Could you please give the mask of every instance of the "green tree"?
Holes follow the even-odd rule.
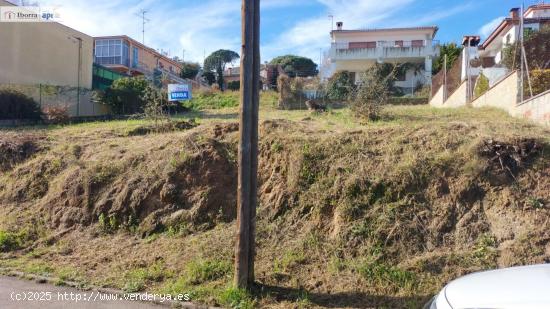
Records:
[[[432,68],[432,72],[435,76],[439,71],[443,69],[445,55],[447,55],[447,69],[449,70],[460,56],[462,51],[462,47],[457,45],[456,43],[447,43],[449,44],[444,44],[440,46],[440,55],[433,63]]]
[[[204,72],[203,75],[202,75],[205,80],[210,86],[213,85],[216,81],[216,77],[215,73],[211,72]]]
[[[194,79],[197,75],[200,69],[200,65],[197,63],[187,62],[183,62],[182,65],[182,69],[180,75],[183,78],[190,79]]]
[[[145,104],[143,98],[145,90],[148,86],[148,82],[142,77],[127,77],[116,80],[103,94],[99,95],[99,100],[104,104],[109,105],[114,113],[119,114],[128,114],[141,113]]]
[[[477,99],[479,97],[489,90],[489,80],[484,74],[480,74],[477,80],[474,91],[474,94]]]
[[[550,25],[542,28],[538,31],[526,31],[524,38],[524,46],[528,65],[530,70],[539,70],[550,69]],[[519,69],[521,65],[520,59],[521,55],[520,51],[519,42],[506,46],[503,50],[503,58],[502,63],[510,69]]]
[[[270,64],[275,65],[281,66],[284,72],[290,77],[302,77],[315,76],[318,74],[317,65],[311,59],[304,57],[292,55],[286,55],[277,57],[271,60]]]
[[[235,52],[230,50],[225,50],[221,49],[214,52],[205,59],[204,64],[204,71],[216,72],[217,82],[221,90],[223,91],[224,82],[223,73],[227,64],[231,63],[237,59],[239,59],[239,55]]]

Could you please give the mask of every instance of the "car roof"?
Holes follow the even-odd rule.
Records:
[[[445,295],[450,305],[455,309],[464,308],[505,308],[509,309],[518,308],[527,309],[550,308],[550,264],[544,264],[540,265],[524,266],[476,273],[462,277],[448,284],[445,289]]]

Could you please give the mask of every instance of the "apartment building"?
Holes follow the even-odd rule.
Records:
[[[166,55],[135,40],[125,35],[118,36],[94,37],[94,62],[113,70],[133,76],[137,76],[142,75],[149,78],[158,75],[163,75],[163,79],[167,79],[171,82],[184,82],[179,76],[181,69],[181,64],[177,61],[172,59]]]
[[[439,55],[439,43],[434,39],[438,30],[437,26],[422,27],[352,30],[344,29],[343,22],[338,22],[336,30],[331,31],[331,47],[321,66],[321,77],[326,79],[339,71],[350,71],[357,81],[360,73],[377,63],[408,63],[413,65],[405,73],[399,76],[395,85],[407,93],[419,85],[430,85],[432,75],[432,60]]]
[[[31,85],[44,84],[58,86],[82,87],[88,89],[92,87],[92,67],[93,59],[92,55],[93,43],[92,37],[56,22],[1,22],[0,27],[0,84]],[[5,0],[0,0],[0,6],[11,7],[15,10],[22,9]]]

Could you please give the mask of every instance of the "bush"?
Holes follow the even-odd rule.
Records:
[[[41,119],[42,114],[40,108],[40,107],[36,101],[30,97],[20,92],[9,88],[0,89],[0,119],[25,119],[36,120]]]
[[[540,31],[526,31],[524,45],[528,65],[530,70],[545,69],[550,69],[550,27],[541,27]],[[508,45],[502,50],[502,63],[511,70],[519,69],[521,65],[521,54],[519,51],[519,42],[515,42],[514,44]]]
[[[477,98],[479,97],[489,90],[489,81],[487,77],[482,74],[480,74],[477,80],[474,91],[475,98]]]
[[[355,89],[355,85],[353,81],[352,74],[347,71],[342,71],[336,73],[329,79],[326,91],[327,96],[330,100],[343,101],[348,100],[349,96]]]
[[[351,107],[356,116],[370,120],[375,120],[379,119],[383,105],[387,104],[389,99],[392,85],[390,81],[395,78],[396,66],[390,71],[387,70],[388,67],[383,65],[375,65],[367,70],[362,76],[359,86],[356,91],[352,93]]]
[[[284,109],[290,109],[304,106],[306,99],[303,93],[304,89],[304,79],[300,77],[291,78],[286,75],[282,75],[278,77],[279,108]]]
[[[239,91],[240,89],[240,81],[230,81],[232,82],[228,82],[227,89],[230,90],[235,91]]]
[[[148,85],[148,81],[140,77],[127,77],[116,80],[104,93],[99,96],[99,100],[104,104],[111,106],[114,113],[121,114],[129,114],[142,113],[145,105],[143,98],[143,96]]]
[[[535,70],[531,71],[531,77],[530,75],[533,94],[533,95],[537,95],[549,90],[550,90],[550,69],[545,69],[547,70]],[[528,87],[526,87],[526,90],[529,91]]]
[[[7,252],[21,248],[20,247],[22,242],[21,235],[15,233],[3,231],[0,230],[0,252]]]
[[[69,122],[70,116],[67,107],[58,107],[52,106],[54,107],[48,107],[44,108],[44,113],[46,122],[50,124],[65,124]]]

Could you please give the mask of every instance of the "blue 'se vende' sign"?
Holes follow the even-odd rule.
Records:
[[[187,100],[191,99],[191,85],[183,84],[169,84],[168,87],[168,100],[171,101],[176,101]]]
[[[171,95],[171,99],[176,100],[185,100],[189,98],[189,92],[187,91],[183,91],[185,92],[172,92]]]

